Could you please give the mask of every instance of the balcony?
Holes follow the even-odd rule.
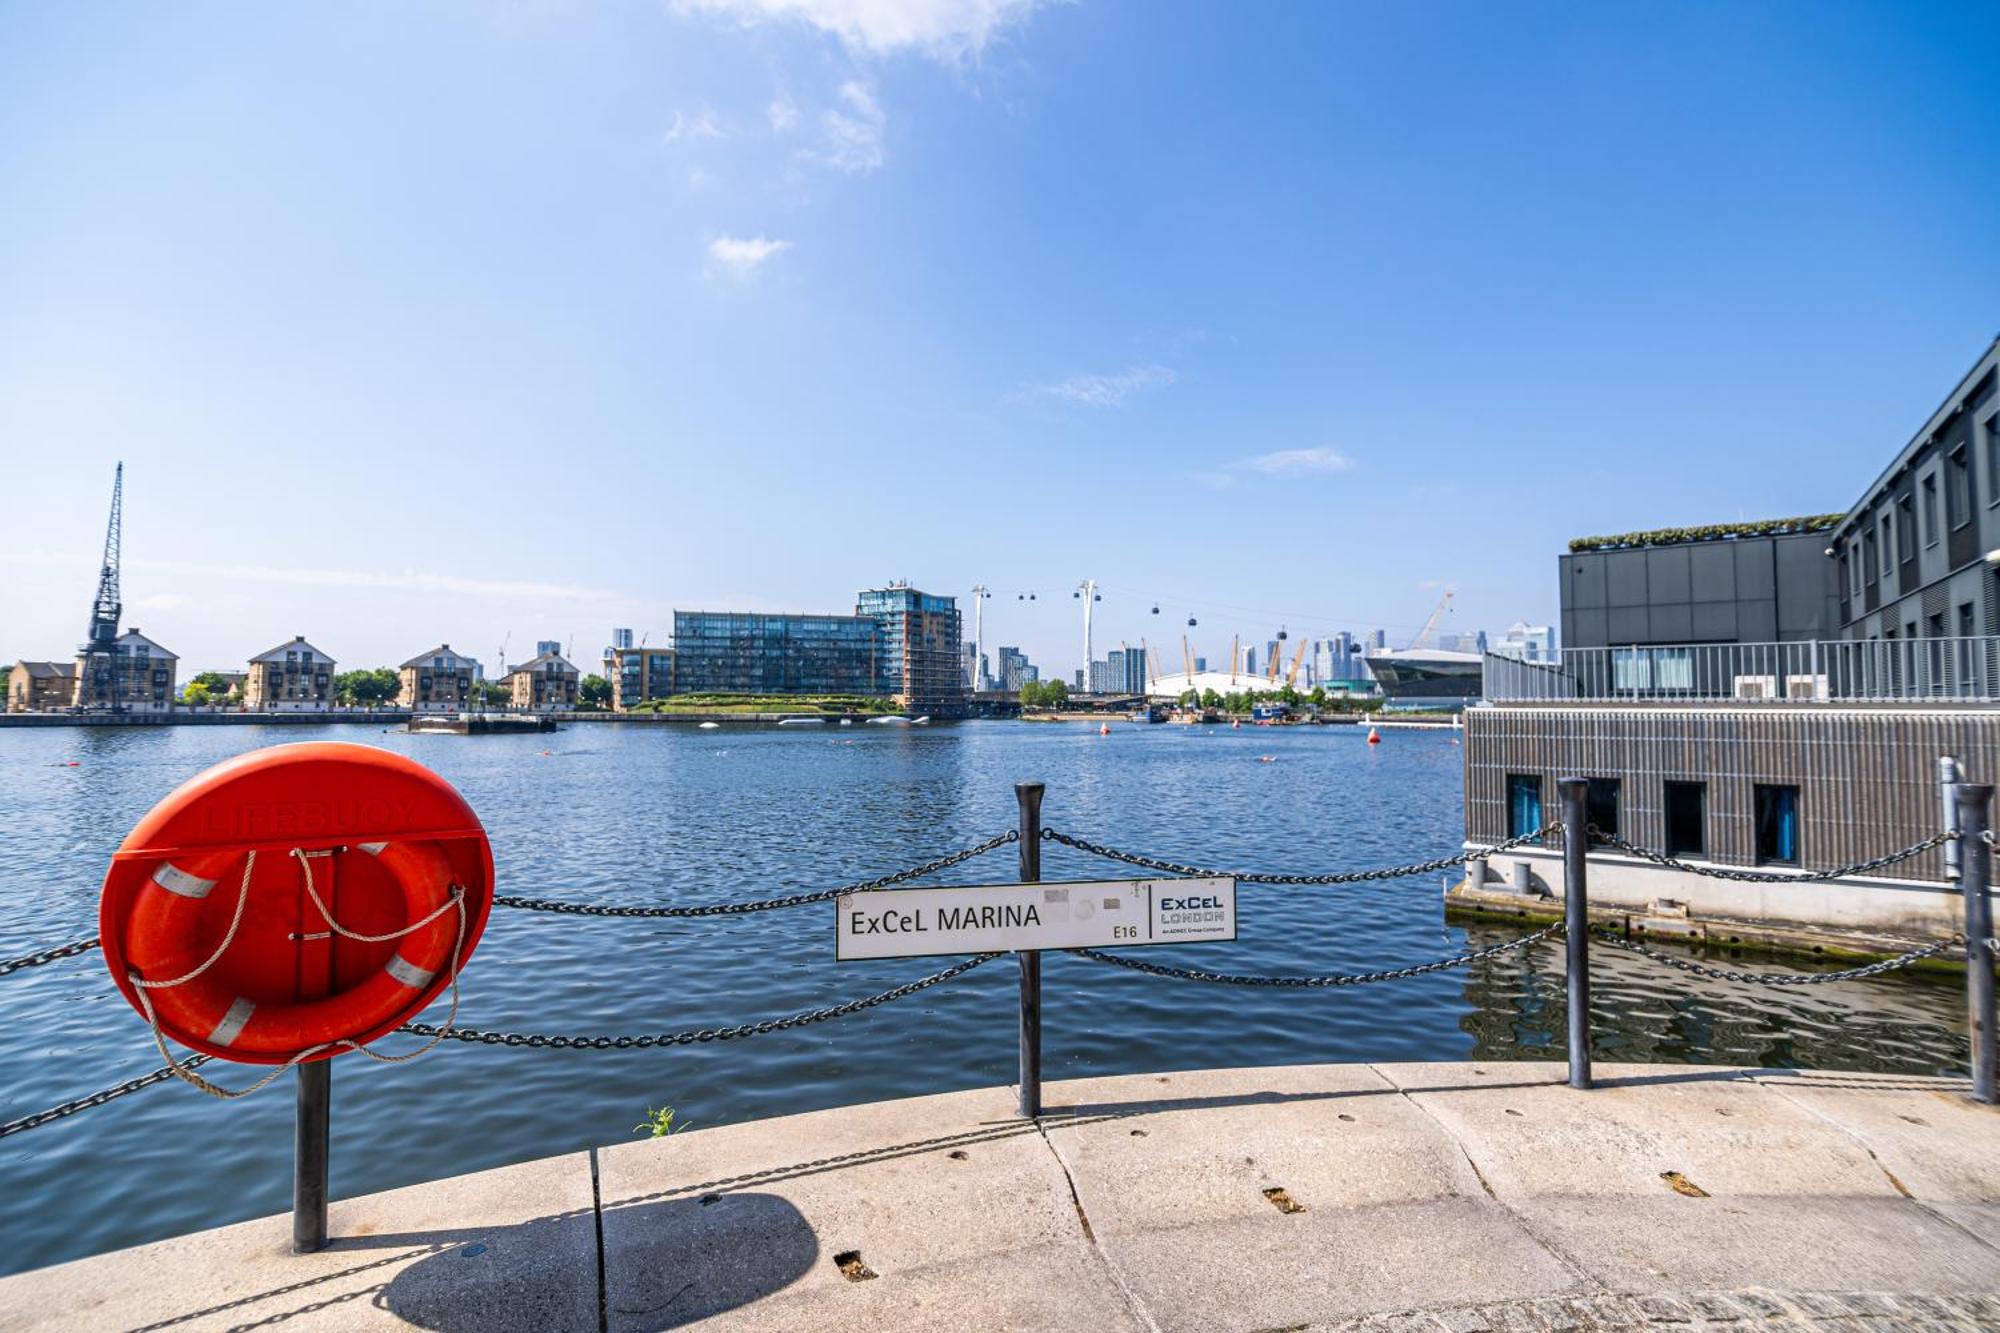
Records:
[[[1488,654],[1483,661],[1483,695],[1488,702],[1500,704],[1566,703],[1647,704],[1729,703],[1792,706],[1831,704],[2000,704],[2000,637],[1945,637],[1906,640],[1830,641],[1672,645],[1563,649],[1544,662]]]

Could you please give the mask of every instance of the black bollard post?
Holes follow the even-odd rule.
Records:
[[[1963,783],[1956,786],[1960,885],[1964,898],[1969,1019],[1974,1099],[1991,1105],[1996,1102],[1996,1029],[1994,953],[1991,942],[1994,930],[1990,899],[1990,851],[1984,839],[1990,828],[1990,808],[1993,786]]]
[[[1039,951],[1019,951],[1019,1113],[1023,1118],[1036,1119],[1041,1113],[1041,999]],[[1019,815],[1019,871],[1021,883],[1032,883],[1040,881],[1041,805],[1045,790],[1044,783],[1021,783],[1016,786]]]
[[[1590,988],[1588,945],[1587,856],[1588,847],[1587,780],[1580,778],[1563,778],[1558,783],[1564,823],[1564,896],[1568,1038],[1569,1086],[1584,1090],[1592,1087],[1589,1010]]]
[[[296,1069],[297,1082],[293,1232],[293,1253],[306,1254],[323,1250],[327,1239],[331,1059],[300,1064]]]

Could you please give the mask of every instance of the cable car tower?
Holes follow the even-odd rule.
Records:
[[[91,615],[87,642],[80,646],[76,703],[83,707],[122,710],[125,695],[122,666],[116,648],[122,611],[119,574],[122,521],[122,461],[117,464],[99,583]]]

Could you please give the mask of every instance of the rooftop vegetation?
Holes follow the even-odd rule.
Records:
[[[1845,514],[1835,513],[1767,520],[1645,530],[1613,535],[1580,537],[1570,540],[1569,548],[1572,553],[1611,550],[1817,532],[1833,528],[1844,519]]]

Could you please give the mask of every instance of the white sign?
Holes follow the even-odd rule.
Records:
[[[1119,947],[1229,940],[1236,938],[1235,879],[1226,877],[1041,883],[860,891],[837,899],[837,959],[841,961],[932,955],[1110,946]]]

